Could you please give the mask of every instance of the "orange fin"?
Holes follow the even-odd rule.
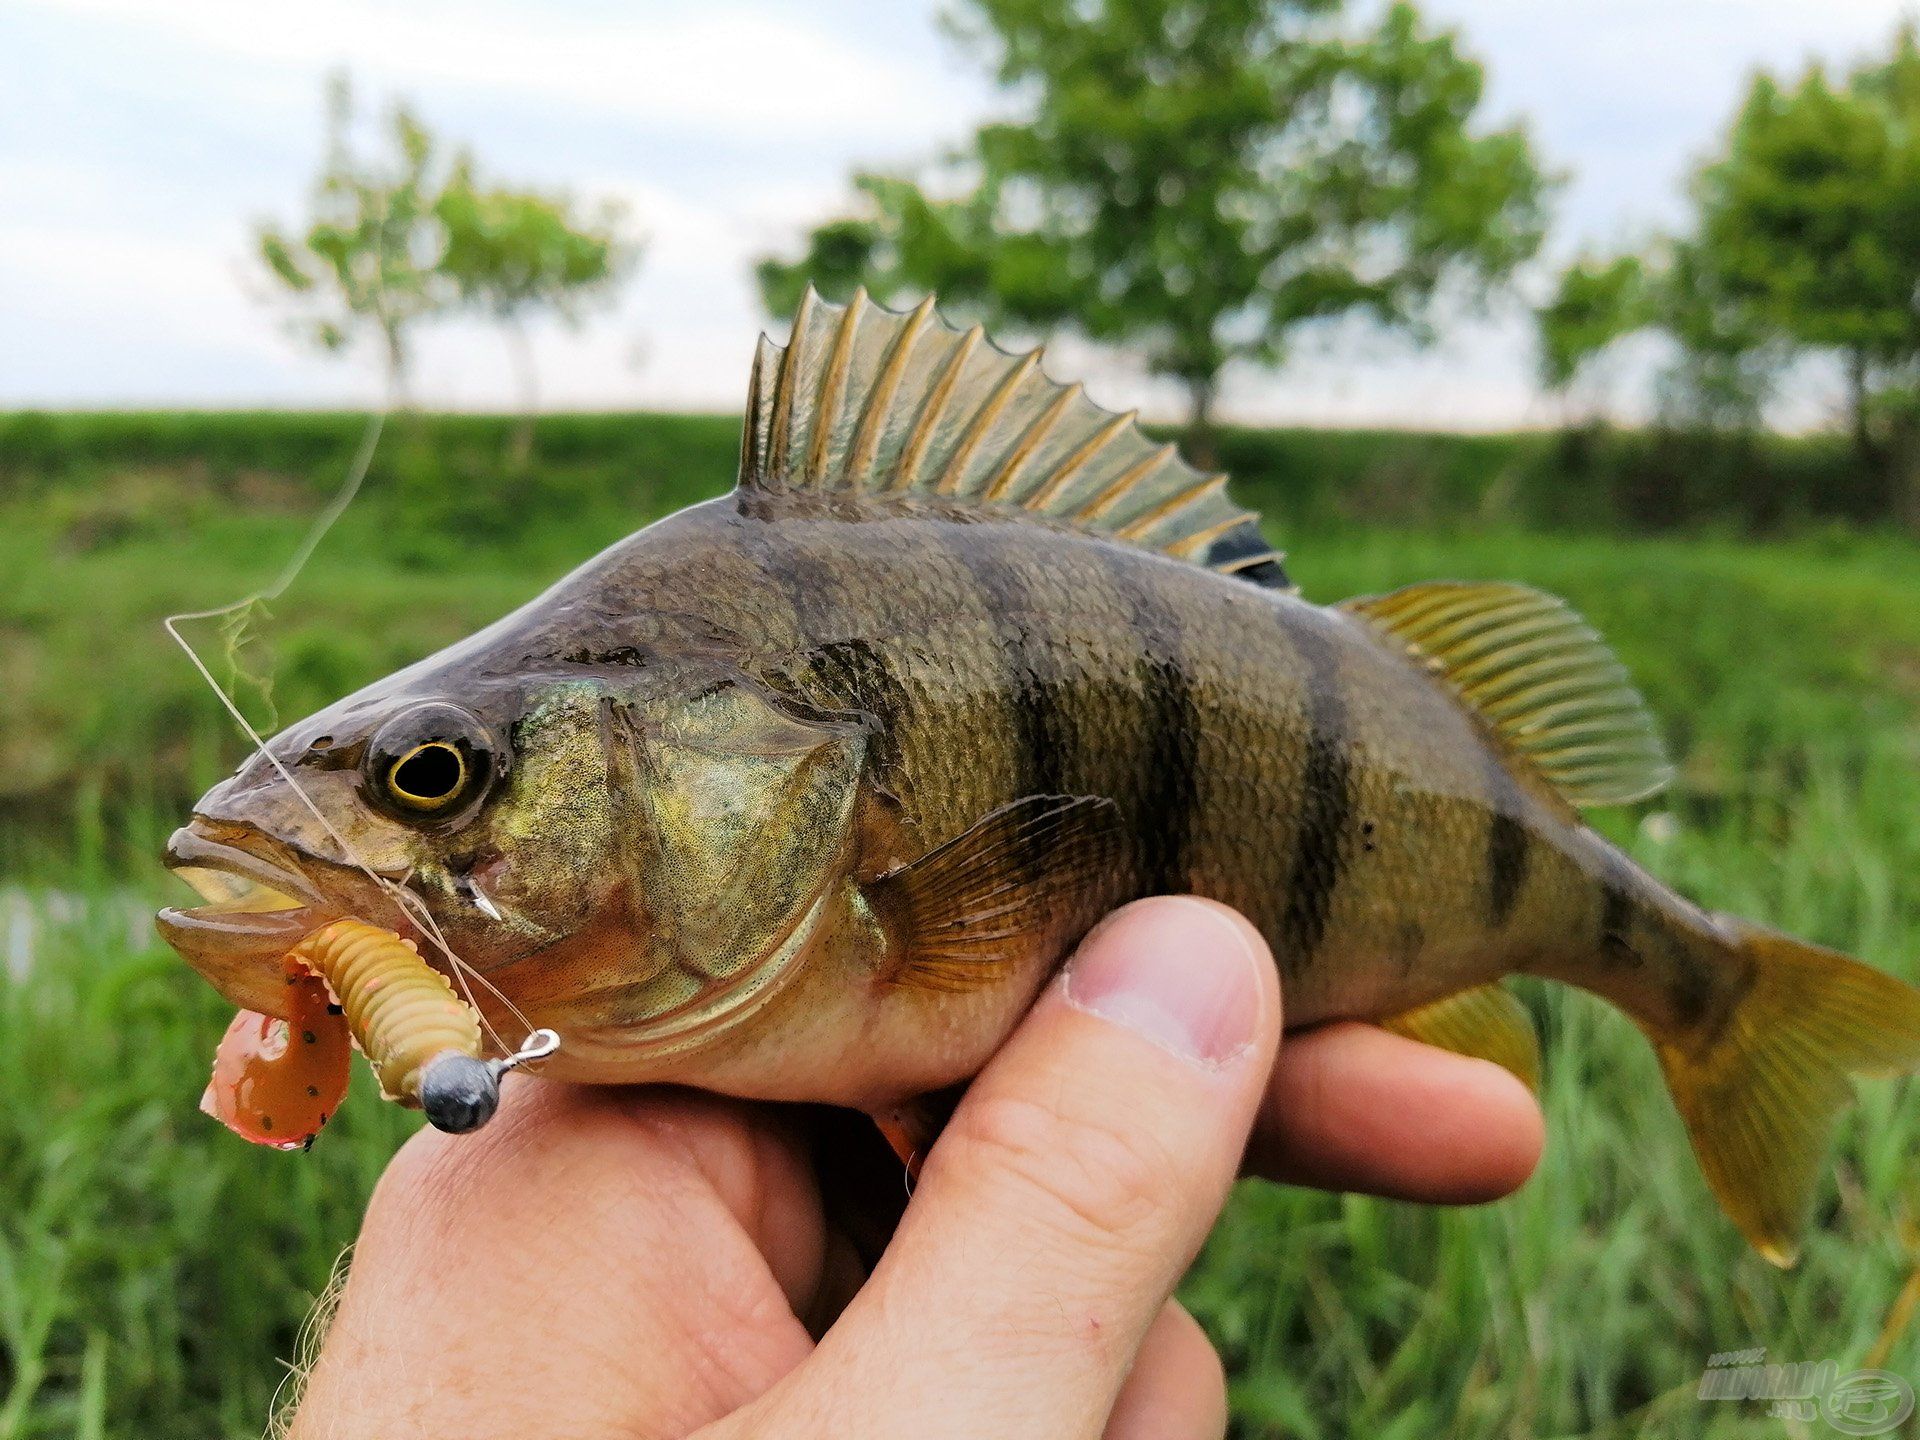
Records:
[[[1498,984],[1488,984],[1463,991],[1378,1022],[1384,1029],[1461,1055],[1488,1060],[1510,1071],[1537,1093],[1540,1080],[1540,1049],[1530,1016],[1518,999]]]
[[[872,1116],[876,1126],[905,1168],[910,1179],[917,1179],[924,1158],[925,1150],[910,1116],[904,1108],[890,1111],[877,1113]]]
[[[1668,1084],[1709,1184],[1728,1215],[1762,1256],[1783,1267],[1792,1265],[1823,1169],[1836,1114],[1853,1099],[1852,1077],[1910,1074],[1920,1069],[1920,990],[1839,953],[1729,917],[1720,917],[1727,943],[1751,966],[1751,982],[1733,1010],[1712,1033],[1651,1034]]]
[[[991,983],[1010,965],[1049,945],[1071,939],[1076,928],[1092,922],[1109,897],[1120,835],[1117,806],[1100,797],[1035,796],[1004,806],[918,860],[868,885],[866,896],[889,934],[896,961],[879,978],[888,983],[937,991],[962,992]]]

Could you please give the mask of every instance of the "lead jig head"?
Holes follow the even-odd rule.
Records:
[[[429,1122],[444,1133],[462,1134],[477,1130],[491,1119],[499,1105],[501,1076],[521,1065],[551,1055],[561,1046],[556,1032],[542,1028],[531,1032],[520,1048],[508,1056],[488,1061],[452,1050],[437,1055],[421,1069],[417,1086],[420,1105]]]

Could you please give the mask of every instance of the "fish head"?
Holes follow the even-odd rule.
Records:
[[[499,935],[477,936],[467,913],[488,908],[484,890],[502,798],[512,786],[520,758],[513,747],[525,700],[521,685],[437,685],[430,674],[408,680],[404,672],[287,727],[199,800],[188,823],[170,839],[165,863],[207,903],[161,911],[160,933],[234,1003],[276,1014],[286,952],[304,935],[336,918],[353,917],[450,950],[476,966],[501,944]],[[547,918],[524,915],[515,926],[522,939],[544,933]]]
[[[865,737],[858,723],[797,712],[740,673],[663,664],[640,673],[579,670],[489,683],[424,674],[370,688],[290,727],[202,799],[169,844],[167,862],[207,903],[160,913],[161,934],[235,1005],[276,1015],[284,1003],[284,955],[306,934],[335,918],[354,918],[400,932],[441,968],[461,967],[548,1028],[680,1040],[741,1013],[799,948],[808,919],[845,858]]]

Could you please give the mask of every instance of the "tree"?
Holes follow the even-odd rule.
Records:
[[[1666,421],[1720,431],[1755,432],[1762,426],[1766,406],[1776,393],[1793,359],[1777,337],[1756,326],[1753,314],[1732,288],[1714,253],[1690,236],[1664,243],[1649,274],[1647,307],[1653,326],[1673,340],[1677,353],[1661,379],[1661,408]]]
[[[390,402],[407,403],[413,333],[420,323],[463,307],[485,315],[503,327],[524,398],[511,449],[519,461],[529,454],[537,385],[526,330],[530,317],[545,310],[575,324],[588,305],[606,300],[638,260],[638,246],[623,234],[624,213],[611,201],[582,209],[565,193],[481,183],[473,157],[464,150],[448,154],[406,106],[395,104],[385,117],[386,152],[370,157],[354,149],[354,107],[349,81],[342,73],[328,81],[325,156],[311,191],[309,219],[297,232],[267,224],[257,231],[258,254],[291,311],[294,332],[331,352],[371,339],[380,346]]]
[[[1690,241],[1662,239],[1642,254],[1579,257],[1559,275],[1553,295],[1534,311],[1540,380],[1545,389],[1571,398],[1619,342],[1636,334],[1663,333],[1675,342],[1676,356],[1662,377],[1662,411],[1669,420],[1714,429],[1750,429],[1759,423],[1762,408],[1778,378],[1781,363],[1777,348],[1753,330],[1746,316],[1730,301],[1709,257]]]
[[[832,293],[862,282],[883,302],[928,289],[1009,329],[1073,328],[1093,339],[1138,347],[1151,370],[1186,387],[1190,433],[1204,457],[1221,373],[1233,361],[1279,364],[1300,327],[1355,313],[1424,338],[1436,296],[1481,296],[1535,251],[1542,233],[1546,184],[1523,128],[1476,131],[1484,76],[1450,31],[1428,31],[1409,4],[1394,4],[1371,29],[1353,23],[1339,0],[958,0],[951,25],[982,52],[1022,115],[978,130],[962,151],[915,177],[858,176],[856,206],[811,234],[798,261],[766,260],[758,273],[768,308],[789,315],[807,278]]]
[[[1620,339],[1643,328],[1651,319],[1648,268],[1639,256],[1622,255],[1608,259],[1581,257],[1562,272],[1552,299],[1535,311],[1541,381],[1548,389],[1563,392],[1571,388],[1590,362]]]
[[[1846,377],[1848,423],[1857,457],[1900,492],[1907,517],[1920,527],[1920,248],[1920,45],[1910,25],[1898,30],[1888,57],[1835,78],[1815,64],[1790,86],[1767,74],[1756,75],[1720,152],[1700,170],[1692,190],[1697,217],[1686,250],[1709,291],[1719,322],[1704,333],[1710,343],[1734,335],[1748,348],[1770,345],[1786,357],[1829,357]]]
[[[512,443],[513,460],[523,464],[531,452],[533,422],[538,402],[537,378],[527,327],[530,315],[549,310],[568,324],[577,324],[587,306],[607,300],[638,259],[638,245],[623,237],[624,211],[611,201],[581,213],[567,194],[483,185],[477,181],[471,159],[461,158],[433,206],[446,240],[437,267],[462,303],[492,318],[502,327],[521,390],[521,412]]]
[[[411,332],[417,322],[445,308],[450,292],[439,267],[445,236],[435,208],[442,168],[433,137],[405,106],[395,105],[386,116],[390,153],[374,160],[353,149],[354,106],[348,78],[337,74],[328,84],[326,156],[311,192],[309,221],[295,233],[266,224],[257,231],[257,251],[270,277],[284,290],[297,332],[328,351],[338,351],[366,338],[380,346],[389,401],[406,404]]]

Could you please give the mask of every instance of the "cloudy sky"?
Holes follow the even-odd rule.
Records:
[[[996,99],[935,26],[933,0],[340,0],[288,5],[248,0],[0,0],[0,405],[356,405],[374,393],[367,366],[303,354],[277,324],[246,267],[249,227],[264,217],[294,218],[319,151],[322,78],[344,64],[368,99],[402,93],[446,137],[469,143],[498,176],[625,200],[650,236],[643,269],[614,314],[538,337],[545,396],[551,406],[731,409],[739,403],[753,337],[763,324],[746,269],[835,205],[850,166],[899,167],[966,133]],[[1677,217],[1679,188],[1756,65],[1797,68],[1811,53],[1843,60],[1883,41],[1907,6],[1888,0],[1425,0],[1429,13],[1459,25],[1490,71],[1492,116],[1528,115],[1547,160],[1573,177],[1561,198],[1553,253],[1630,240]],[[1349,335],[1303,350],[1283,372],[1233,376],[1224,408],[1238,419],[1480,426],[1538,423],[1551,413],[1532,387],[1525,329],[1510,317],[1456,327],[1439,347],[1418,355],[1379,337]],[[452,324],[423,339],[417,388],[428,404],[484,408],[511,403],[510,372],[494,335]],[[1164,409],[1169,401],[1118,357],[1068,353],[1051,359],[1053,373],[1090,373],[1097,399]]]

